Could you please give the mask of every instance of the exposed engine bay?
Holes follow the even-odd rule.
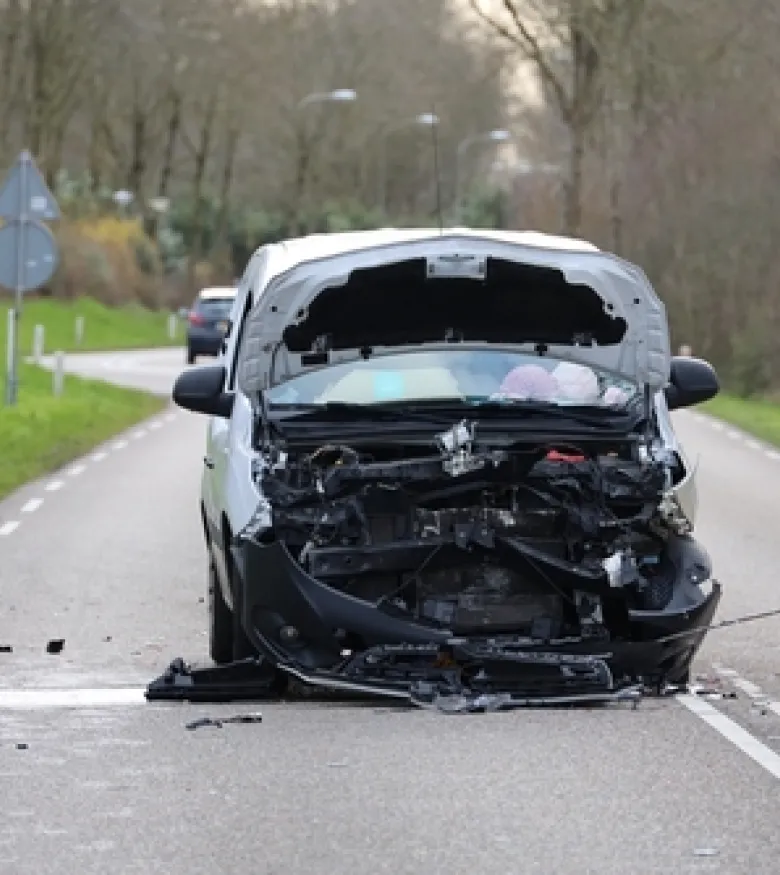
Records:
[[[346,594],[372,603],[389,612],[462,635],[511,634],[542,642],[573,637],[598,637],[608,640],[615,634],[628,634],[628,609],[663,610],[671,600],[676,570],[666,548],[670,537],[687,534],[685,518],[669,509],[663,498],[682,468],[678,459],[642,454],[642,443],[632,440],[588,453],[580,448],[529,446],[498,450],[479,447],[473,425],[465,421],[438,437],[439,453],[389,444],[354,449],[343,445],[328,445],[280,459],[262,470],[261,488],[271,506],[273,531],[306,573]]]

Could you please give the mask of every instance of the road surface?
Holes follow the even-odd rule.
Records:
[[[0,873],[4,875],[118,873],[181,875],[252,872],[256,875],[543,873],[618,875],[718,872],[733,875],[778,872],[780,849],[780,619],[712,632],[697,671],[714,677],[739,698],[644,701],[637,710],[536,711],[451,717],[418,711],[343,704],[261,704],[263,723],[185,730],[192,718],[253,712],[254,706],[151,705],[142,701],[142,687],[175,657],[206,659],[205,557],[197,509],[205,421],[173,409],[111,442],[61,472],[25,487],[0,504],[0,643],[14,650],[0,655]],[[687,412],[678,416],[680,434],[700,458],[701,498],[700,536],[710,548],[725,589],[721,618],[780,606],[778,515],[780,508],[780,455],[734,431]],[[181,350],[70,358],[69,369],[167,392],[184,359]],[[65,639],[61,654],[45,653],[50,639]]]

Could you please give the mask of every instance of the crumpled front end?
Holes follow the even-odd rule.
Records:
[[[272,525],[249,525],[232,546],[244,629],[260,653],[279,670],[313,686],[385,695],[419,702],[531,704],[613,700],[635,695],[640,688],[684,681],[720,599],[720,586],[712,581],[709,558],[688,533],[677,531],[659,509],[669,480],[666,462],[632,460],[625,447],[573,459],[542,449],[455,455],[363,461],[358,451],[331,447],[264,470],[262,484],[272,509]]]

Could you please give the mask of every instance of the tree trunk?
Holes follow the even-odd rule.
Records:
[[[187,272],[187,284],[189,292],[194,292],[196,269],[203,250],[203,223],[204,215],[203,186],[207,164],[209,159],[218,102],[218,90],[214,89],[207,104],[201,129],[198,145],[195,151],[195,163],[192,180],[192,192],[194,204],[192,222],[192,240]]]

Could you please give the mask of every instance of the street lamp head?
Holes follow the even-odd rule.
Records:
[[[355,90],[351,89],[335,89],[328,94],[329,99],[335,102],[350,102],[356,100],[357,94]]]
[[[509,131],[504,129],[496,129],[489,132],[489,139],[495,142],[503,142],[508,140],[512,137]]]
[[[438,124],[439,120],[438,116],[432,113],[424,113],[417,116],[416,120],[418,124],[428,126],[434,126]]]

